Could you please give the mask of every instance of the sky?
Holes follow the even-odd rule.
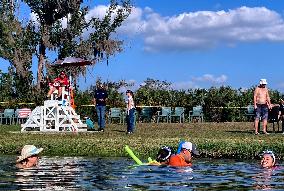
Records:
[[[148,78],[164,81],[171,82],[174,89],[205,88],[224,86],[230,86],[234,88],[249,88],[258,84],[261,78],[266,78],[268,82],[268,87],[284,93],[284,79],[283,75],[284,69],[283,61],[284,53],[284,0],[171,0],[132,0],[134,6],[131,14],[113,36],[124,40],[124,51],[110,58],[108,66],[104,60],[87,69],[87,78],[80,78],[79,84],[81,89],[85,89],[94,83],[99,76],[104,80],[116,81],[123,80],[136,83],[133,90],[137,88]],[[101,16],[105,11],[109,1],[103,0],[89,1],[85,2],[90,6],[91,10],[88,16],[94,15]],[[5,71],[7,64],[2,61],[0,68]],[[33,67],[34,72],[37,67]]]

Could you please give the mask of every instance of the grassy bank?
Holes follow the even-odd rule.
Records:
[[[0,126],[0,153],[5,154],[19,154],[21,147],[26,144],[33,144],[44,149],[43,155],[52,156],[128,156],[123,148],[127,144],[139,157],[144,158],[149,156],[154,157],[159,147],[163,145],[171,146],[176,149],[180,139],[191,141],[197,144],[202,157],[227,158],[232,158],[247,159],[258,158],[258,154],[263,150],[269,149],[274,151],[279,159],[284,159],[284,135],[281,133],[272,133],[269,135],[253,135],[253,129],[251,121],[250,123],[190,123],[180,124],[176,123],[170,124],[162,124],[140,123],[136,125],[136,130],[134,134],[130,135],[125,134],[126,126],[115,124],[107,125],[105,132],[71,133],[47,133],[43,134],[25,133],[20,133],[20,126],[8,126],[4,125]],[[270,123],[268,130],[272,130]]]

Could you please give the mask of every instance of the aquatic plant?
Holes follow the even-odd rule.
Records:
[[[18,154],[23,145],[28,144],[32,144],[44,148],[43,155],[56,156],[80,156],[113,157],[124,157],[128,155],[123,149],[125,145],[129,145],[135,154],[140,158],[155,157],[160,146],[165,145],[173,147],[176,151],[179,142],[181,139],[190,141],[196,143],[200,151],[201,157],[224,158],[249,159],[254,159],[259,157],[259,153],[267,149],[275,151],[277,159],[284,159],[284,138],[282,134],[278,133],[272,133],[269,135],[259,134],[261,135],[254,135],[253,124],[249,122],[241,122],[235,123],[232,122],[228,123],[173,123],[169,124],[165,123],[137,123],[135,133],[130,135],[125,134],[126,129],[125,125],[115,124],[108,124],[105,132],[67,133],[20,133],[20,126],[10,125],[0,125],[0,154]],[[269,125],[268,130],[272,129]]]

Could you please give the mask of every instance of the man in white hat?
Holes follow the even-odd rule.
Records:
[[[267,83],[266,79],[260,79],[259,86],[257,86],[254,92],[254,99],[255,117],[254,125],[255,127],[255,133],[256,135],[259,134],[258,130],[258,126],[260,118],[262,119],[263,123],[263,130],[264,134],[268,134],[267,131],[267,130],[268,110],[271,109],[271,103],[269,93],[267,87],[266,88]]]
[[[28,168],[36,166],[38,162],[39,156],[38,158],[39,153],[44,149],[42,148],[38,148],[33,145],[26,145],[22,148],[21,155],[20,157],[19,155],[16,161],[16,166],[19,168]]]
[[[198,150],[197,149],[196,145],[190,142],[183,142],[181,146],[181,152],[175,155],[172,155],[169,160],[169,165],[175,167],[183,167],[192,166],[192,160],[191,162],[192,156],[193,155],[198,156],[199,154]]]

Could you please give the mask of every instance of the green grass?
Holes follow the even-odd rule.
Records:
[[[125,135],[126,126],[115,124],[107,125],[105,132],[71,133],[20,133],[20,126],[10,126],[4,125],[0,126],[0,153],[5,154],[18,154],[24,144],[33,144],[44,149],[43,155],[56,156],[99,156],[103,157],[116,156],[128,156],[124,149],[124,145],[129,145],[136,155],[142,158],[150,157],[155,157],[160,146],[167,145],[176,149],[180,139],[190,141],[197,144],[202,157],[250,159],[257,158],[260,152],[267,149],[273,150],[276,154],[278,159],[284,159],[284,135],[281,133],[272,133],[268,135],[261,134],[256,136],[254,133],[252,121],[248,123],[186,123],[182,124],[176,123],[168,124],[162,123],[158,124],[154,123],[140,123],[136,124],[136,130],[134,134],[130,135]],[[270,123],[268,130],[272,130]]]

